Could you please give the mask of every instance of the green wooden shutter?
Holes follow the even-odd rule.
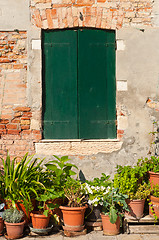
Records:
[[[91,139],[97,139],[116,138],[116,111],[115,66],[115,31],[108,31],[92,29],[75,30],[45,31],[43,33],[43,128],[44,138],[49,139],[74,139],[78,138]]]
[[[43,80],[44,78],[43,87],[43,134],[45,139],[59,139],[78,138],[77,121],[77,32],[70,30],[65,31],[44,31],[43,34],[43,61]]]
[[[116,138],[116,130],[115,121],[116,117],[115,108],[115,45],[115,35],[113,31],[107,31],[91,29],[78,30],[78,95],[79,117],[79,138],[88,139],[97,139]]]

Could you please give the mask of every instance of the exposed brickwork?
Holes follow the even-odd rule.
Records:
[[[38,141],[41,137],[40,131],[35,131],[30,129],[31,120],[32,116],[32,112],[30,107],[26,107],[27,105],[26,91],[27,85],[27,32],[0,32],[0,97],[0,155],[6,154],[8,149],[11,156],[22,156],[27,152],[34,153],[34,142]]]
[[[9,150],[9,152],[12,157],[15,156],[21,156],[28,152],[31,154],[34,153],[34,142],[38,142],[41,138],[41,134],[39,130],[31,130],[30,127],[30,121],[32,116],[31,109],[27,107],[18,107],[13,109],[14,115],[11,119],[1,119],[0,122],[0,155],[2,155],[6,154],[7,150]]]
[[[55,2],[50,0],[31,0],[31,6],[30,6],[32,17],[32,24],[40,28],[47,29],[65,28],[72,27],[92,27],[108,29],[119,29],[124,26],[137,26],[135,25],[152,26],[152,10],[153,0],[115,0],[56,0]]]

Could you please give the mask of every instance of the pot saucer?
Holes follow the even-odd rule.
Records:
[[[36,229],[32,227],[32,224],[30,224],[29,227],[31,232],[41,235],[46,235],[53,229],[53,225],[50,226],[44,229]]]
[[[4,234],[4,237],[9,240],[17,239],[18,238],[12,238],[10,237],[6,234]],[[24,237],[23,236],[23,235],[24,234],[20,235],[18,239]]]

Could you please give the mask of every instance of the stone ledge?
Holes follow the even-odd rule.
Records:
[[[82,140],[84,141],[78,140],[43,140],[38,143],[35,143],[35,148],[36,154],[49,155],[90,155],[99,153],[110,153],[121,149],[122,143],[116,139],[114,140],[115,139],[111,140]]]

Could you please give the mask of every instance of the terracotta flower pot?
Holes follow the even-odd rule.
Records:
[[[159,184],[159,173],[151,172],[153,171],[148,171],[148,175],[151,186],[151,189],[154,185]]]
[[[46,229],[48,227],[50,218],[50,215],[46,216],[42,214],[41,214],[37,211],[38,212],[34,212],[30,213],[31,218],[32,220],[32,224],[33,228],[38,229]]]
[[[87,207],[88,206],[78,207],[72,207],[60,206],[60,208],[62,211],[63,215],[63,219],[64,223],[67,228],[68,231],[81,231],[82,229],[83,224],[84,226],[84,217],[85,211]]]
[[[154,213],[157,217],[158,219],[159,217],[159,198],[157,197],[152,196],[148,197],[150,198],[149,213],[149,215],[153,216]]]
[[[2,235],[4,228],[4,219],[3,221],[2,217],[0,217],[0,235]]]
[[[109,216],[102,213],[101,214],[102,221],[103,227],[103,234],[106,235],[118,235],[120,232],[120,217],[118,216],[116,221],[113,225],[110,221],[110,220]]]
[[[130,212],[125,212],[125,215],[128,216],[135,217],[133,218],[140,219],[143,215],[144,209],[145,199],[139,200],[131,200],[127,199],[126,202],[127,203],[130,210]]]
[[[6,226],[7,238],[10,239],[17,239],[23,236],[23,232],[25,223],[25,221],[18,223],[12,223],[4,222]]]

